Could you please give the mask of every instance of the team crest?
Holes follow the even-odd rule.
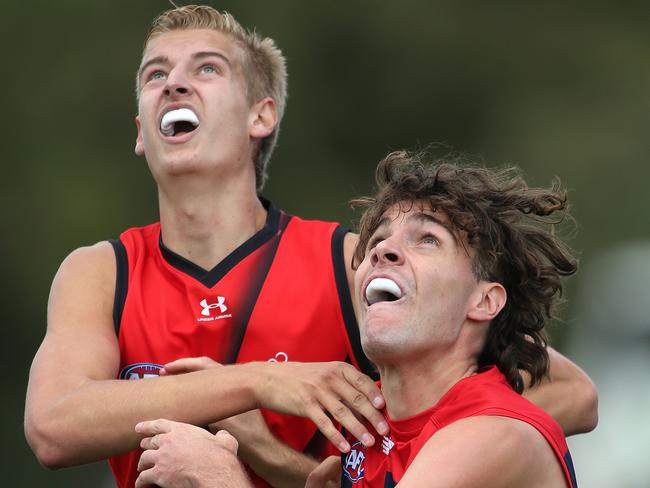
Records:
[[[148,378],[159,376],[159,373],[163,366],[155,363],[135,363],[137,364],[128,365],[121,370],[119,377],[119,379],[124,379],[128,380]]]
[[[357,441],[357,442],[353,444],[349,453],[345,457],[343,463],[343,472],[348,479],[354,483],[358,481],[364,477],[364,462],[366,457],[365,452],[366,447],[362,443]]]

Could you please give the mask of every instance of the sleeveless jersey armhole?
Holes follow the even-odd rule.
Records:
[[[128,259],[125,247],[121,240],[117,239],[110,239],[109,241],[112,246],[115,253],[116,261],[116,284],[113,311],[113,318],[116,335],[119,338],[120,325],[128,288]]]
[[[335,230],[332,236],[332,259],[338,295],[344,322],[349,341],[352,347],[352,351],[359,366],[361,371],[375,380],[378,380],[378,373],[375,367],[366,356],[361,347],[359,330],[355,315],[348,283],[346,269],[344,254],[344,239],[349,230],[339,225]]]

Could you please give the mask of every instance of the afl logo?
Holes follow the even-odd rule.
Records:
[[[159,376],[159,372],[163,366],[158,364],[150,363],[137,363],[135,364],[129,365],[122,369],[119,376],[119,379],[124,379],[129,380],[155,377]]]
[[[364,477],[365,446],[362,445],[362,443],[357,441],[357,442],[353,444],[349,453],[345,457],[343,464],[343,472],[348,479],[353,482],[357,482]]]

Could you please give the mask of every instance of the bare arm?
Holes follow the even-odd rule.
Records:
[[[460,420],[442,429],[429,439],[417,455],[399,483],[399,488],[444,488],[452,486],[458,488],[497,488],[520,487],[532,488],[565,487],[566,483],[561,466],[552,449],[543,436],[531,426],[517,420],[502,417],[480,416]]]
[[[141,436],[135,433],[134,426],[139,421],[164,417],[201,426],[261,406],[282,412],[311,418],[327,438],[344,450],[350,448],[324,412],[328,411],[354,435],[370,434],[343,402],[349,402],[376,426],[384,419],[372,405],[383,406],[380,392],[371,380],[344,363],[309,364],[293,363],[280,364],[254,363],[195,372],[182,375],[132,381],[116,380],[119,364],[119,349],[112,322],[112,312],[115,284],[115,259],[111,245],[105,242],[72,253],[63,263],[54,280],[49,300],[47,333],[32,365],[26,401],[25,430],[27,440],[41,462],[48,467],[54,468],[95,461],[136,447]],[[192,398],[192,407],[188,408],[186,398]]]
[[[307,455],[293,449],[275,437],[265,422],[260,410],[251,411],[221,420],[210,425],[210,431],[215,434],[221,430],[225,430],[237,439],[239,447],[238,456],[244,462],[259,476],[275,487],[304,487],[308,475],[318,465],[318,461]],[[162,375],[175,374],[182,374],[203,369],[221,367],[220,364],[206,357],[180,359],[166,364],[161,372]]]
[[[550,369],[549,378],[545,378],[541,383],[533,388],[527,388],[522,395],[551,415],[560,425],[567,436],[579,433],[589,432],[595,428],[598,420],[598,413],[597,409],[598,399],[596,387],[587,375],[580,368],[558,352],[549,347]]]

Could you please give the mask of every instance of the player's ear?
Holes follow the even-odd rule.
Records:
[[[505,305],[507,298],[507,294],[505,289],[500,283],[492,282],[485,282],[481,281],[475,295],[474,301],[468,313],[468,318],[477,321],[489,321],[495,318]]]
[[[257,139],[262,139],[269,136],[277,124],[278,120],[277,108],[274,99],[267,97],[257,102],[251,107],[249,119],[249,129],[250,137]]]
[[[137,130],[137,134],[135,148],[135,154],[139,156],[143,156],[145,154],[142,134],[142,130],[141,123],[138,116],[135,117],[135,122]]]

